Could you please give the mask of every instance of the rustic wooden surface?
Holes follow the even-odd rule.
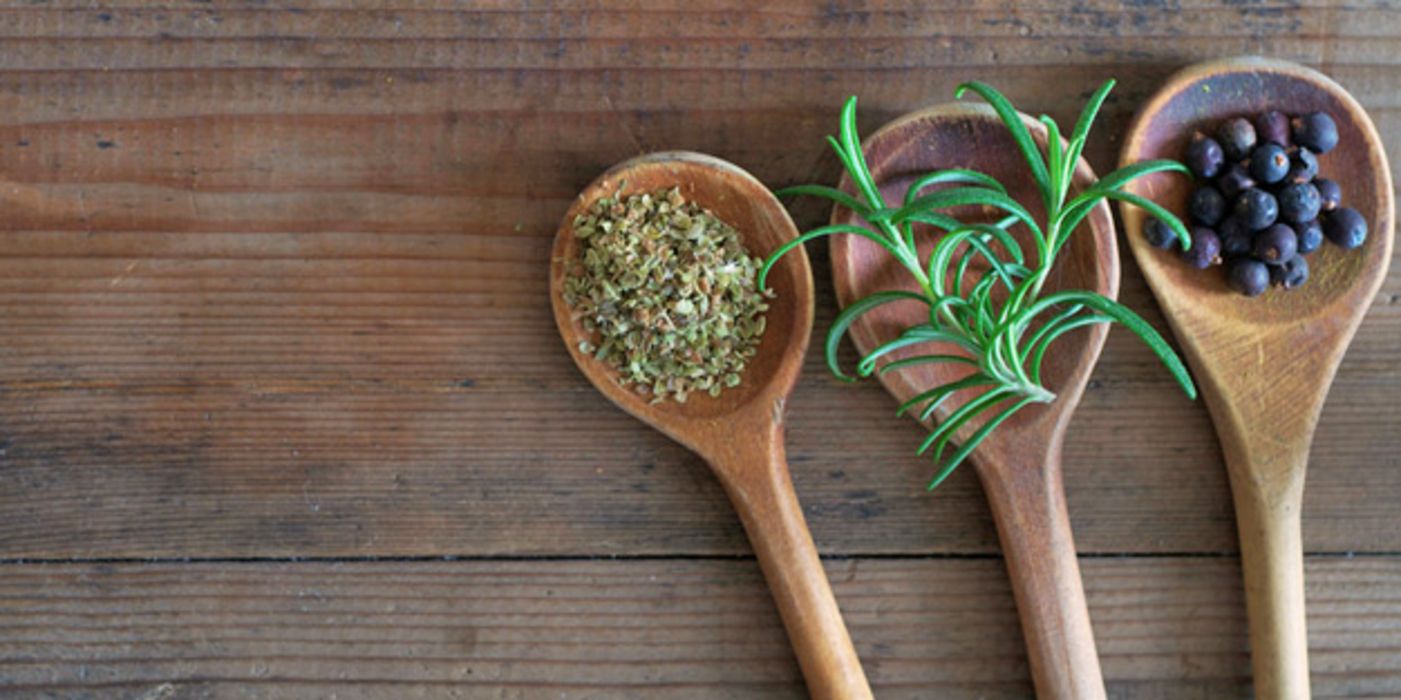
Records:
[[[3,697],[801,697],[797,670],[727,499],[699,460],[608,405],[574,369],[553,328],[546,292],[549,242],[570,198],[608,165],[645,150],[686,147],[730,159],[771,184],[836,180],[838,164],[820,145],[845,95],[860,93],[863,130],[948,96],[959,79],[993,82],[1024,108],[1068,120],[1102,77],[1121,79],[1087,157],[1101,171],[1112,165],[1130,113],[1175,68],[1208,57],[1260,52],[1316,66],[1342,83],[1368,108],[1387,142],[1401,144],[1401,12],[1393,4],[1105,2],[910,3],[898,6],[686,2],[556,9],[431,4],[382,10],[335,4],[180,3],[159,7],[5,0],[0,7],[0,658]],[[1028,697],[1030,684],[992,525],[971,470],[924,495],[930,464],[911,454],[919,436],[877,384],[837,385],[812,353],[789,412],[788,448],[797,488],[879,697]],[[1203,405],[1186,401],[1146,349],[1114,331],[1066,439],[1066,490],[1112,698],[1248,698],[1245,623],[1227,478]],[[1341,367],[1315,438],[1304,508],[1313,680],[1317,697],[1401,696],[1401,265],[1395,264]],[[1163,327],[1136,267],[1125,257],[1122,300]],[[817,331],[832,319],[831,283],[819,272]],[[802,227],[825,219],[822,207],[801,203],[794,214]]]

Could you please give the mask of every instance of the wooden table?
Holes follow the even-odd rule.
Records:
[[[737,521],[703,463],[608,405],[573,368],[554,331],[546,296],[547,251],[571,196],[609,164],[646,150],[689,148],[729,158],[771,184],[835,181],[839,165],[821,144],[845,95],[860,94],[863,131],[916,107],[946,100],[961,79],[991,81],[1025,109],[1069,120],[1103,77],[1121,79],[1087,156],[1101,172],[1113,164],[1127,118],[1173,69],[1207,57],[1257,52],[1316,65],[1354,91],[1392,145],[1401,143],[1401,13],[1395,4],[1093,3],[1071,10],[1049,0],[902,6],[678,2],[520,10],[503,1],[469,12],[442,2],[379,11],[332,3],[198,3],[95,9],[88,2],[4,0],[0,24],[0,697],[13,698],[785,698],[805,695],[795,663]],[[1025,698],[1031,693],[1017,620],[983,496],[967,469],[927,496],[932,464],[912,454],[921,434],[875,383],[838,385],[813,353],[791,405],[789,447],[796,486],[879,698]],[[1232,514],[1221,457],[1203,405],[1187,401],[1143,345],[1115,330],[1070,432],[1066,483],[1103,665],[1113,698],[1248,698],[1248,651]],[[1339,373],[1315,442],[1304,513],[1313,679],[1318,698],[1401,695],[1401,265],[1395,265]],[[1137,270],[1126,256],[1122,300],[1164,328]],[[825,250],[817,249],[819,333],[834,313]],[[824,208],[805,202],[794,209],[802,227],[822,220]]]

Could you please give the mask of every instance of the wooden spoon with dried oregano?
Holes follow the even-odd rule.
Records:
[[[666,190],[600,198],[573,220],[573,231],[583,248],[564,284],[563,296],[593,340],[580,341],[579,350],[616,368],[621,380],[657,403],[669,398],[684,403],[690,393],[701,391],[717,397],[724,388],[738,386],[746,362],[754,356],[765,327],[766,301],[774,292],[759,290],[756,281],[761,260],[747,253],[736,230],[709,211],[684,199],[678,187]]]

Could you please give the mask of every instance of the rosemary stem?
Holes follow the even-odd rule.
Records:
[[[930,279],[919,263],[917,250],[911,249],[893,225],[885,221],[880,221],[878,225],[901,253],[899,257],[900,261],[911,273],[919,284],[923,293],[931,305],[937,302],[940,297],[941,290],[934,290]],[[947,305],[941,308],[941,312],[949,326],[957,332],[963,335],[962,328]]]
[[[930,306],[927,318],[864,356],[857,368],[868,376],[883,357],[889,362],[886,369],[955,361],[977,367],[977,373],[924,392],[902,406],[901,412],[924,405],[920,420],[928,419],[954,392],[977,392],[941,421],[920,448],[920,453],[937,444],[934,456],[939,461],[955,433],[981,412],[991,414],[940,467],[931,489],[967,457],[991,431],[1029,403],[1051,403],[1057,396],[1040,381],[1046,350],[1056,338],[1075,328],[1110,322],[1122,322],[1147,343],[1194,399],[1196,393],[1185,366],[1163,339],[1134,312],[1100,293],[1062,288],[1043,300],[1041,295],[1061,246],[1098,200],[1112,197],[1143,208],[1167,223],[1186,244],[1190,237],[1181,221],[1160,205],[1120,189],[1131,180],[1149,173],[1188,170],[1173,161],[1152,161],[1126,166],[1087,187],[1067,205],[1076,170],[1090,127],[1114,81],[1107,81],[1085,107],[1067,142],[1049,116],[1040,118],[1048,137],[1045,148],[1038,147],[1016,109],[997,90],[978,82],[963,83],[954,94],[974,90],[995,109],[1030,168],[1045,207],[1044,227],[990,175],[958,167],[926,174],[907,187],[901,208],[889,208],[866,163],[856,129],[854,96],[845,104],[838,137],[828,137],[854,185],[854,194],[818,185],[804,186],[794,193],[823,196],[853,211],[869,225],[873,239],[908,271],[919,292],[903,288],[880,291],[850,303],[829,329],[826,345],[827,366],[839,378],[851,380],[839,367],[838,343],[860,316],[886,303],[920,299]],[[1006,214],[997,224],[963,223],[944,211],[973,205],[1000,210]],[[920,222],[946,230],[927,260],[922,260],[913,229]],[[894,360],[886,355],[929,342],[958,346],[954,354],[922,354]],[[1015,236],[1007,228],[1025,224],[1036,247],[1035,265]],[[965,280],[976,255],[986,259],[990,267],[966,290]],[[840,225],[811,231],[812,238],[837,233],[869,234]],[[923,195],[919,193],[935,184],[961,184],[969,187]],[[1013,260],[1004,261],[993,249],[995,239]],[[1009,290],[1005,299],[992,294],[1000,282]],[[764,263],[770,266],[790,245]]]
[[[1056,394],[1033,382],[1023,382],[1009,387],[1015,393],[1031,400],[1034,402],[1047,403],[1054,401]]]
[[[1058,205],[1048,216],[1048,223],[1046,232],[1047,242],[1047,255],[1045,260],[1038,266],[1033,287],[1030,294],[1022,298],[1033,301],[1039,298],[1045,281],[1054,264],[1057,253],[1056,243],[1060,235],[1060,211]]]
[[[907,246],[903,238],[892,224],[882,220],[879,225],[883,232],[901,253],[900,258],[901,263],[908,269],[920,284],[927,296],[933,298],[933,292],[927,275],[919,264],[917,251]]]

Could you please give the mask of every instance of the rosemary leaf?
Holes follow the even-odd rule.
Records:
[[[759,286],[775,260],[803,242],[834,234],[860,235],[878,244],[907,270],[920,291],[882,290],[852,303],[839,313],[827,335],[824,354],[830,371],[840,380],[855,381],[839,367],[837,353],[842,336],[866,312],[896,301],[918,300],[927,306],[929,321],[907,327],[896,337],[867,352],[856,364],[859,377],[930,364],[969,364],[978,371],[920,392],[899,407],[900,415],[919,409],[918,417],[925,421],[960,392],[983,390],[948,413],[917,448],[921,455],[931,449],[938,467],[929,487],[934,489],[996,428],[1030,403],[1049,403],[1057,397],[1042,384],[1041,367],[1054,342],[1076,328],[1118,321],[1138,336],[1162,361],[1190,398],[1197,393],[1185,366],[1159,333],[1125,306],[1091,291],[1064,290],[1042,295],[1042,289],[1066,241],[1105,198],[1129,202],[1162,219],[1187,243],[1185,224],[1156,203],[1121,190],[1130,181],[1151,173],[1187,171],[1173,160],[1138,163],[1116,170],[1067,201],[1077,166],[1095,118],[1114,84],[1107,80],[1085,106],[1067,142],[1053,118],[1040,117],[1047,134],[1045,154],[1038,148],[1019,112],[993,87],[975,81],[958,86],[955,97],[971,91],[985,99],[1004,123],[1031,171],[1047,215],[1039,222],[1023,204],[1010,197],[1004,185],[985,173],[964,169],[939,170],[917,178],[909,185],[897,209],[888,207],[866,163],[856,129],[856,97],[844,103],[837,137],[827,137],[854,185],[855,194],[815,184],[782,189],[779,194],[820,196],[852,211],[867,225],[833,225],[812,230],[775,252],[761,269]],[[970,205],[996,209],[1007,214],[995,223],[962,222],[946,210]],[[1032,265],[1010,228],[1025,225],[1038,254]],[[929,253],[919,253],[916,225],[937,230],[939,236]],[[978,425],[945,460],[944,453],[964,426]],[[954,348],[958,354],[916,352],[931,342]],[[1026,337],[1039,315],[1053,312],[1051,316]],[[979,258],[988,269],[971,275]],[[998,288],[1009,290],[1005,296],[992,293]]]

